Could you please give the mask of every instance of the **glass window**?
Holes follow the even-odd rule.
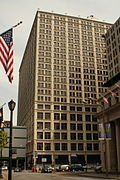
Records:
[[[61,114],[61,120],[67,120],[67,114]]]
[[[92,134],[90,133],[86,133],[86,139],[88,140],[92,140]]]
[[[67,130],[67,123],[61,123],[61,130]]]
[[[81,124],[77,124],[77,130],[83,130],[83,125]]]
[[[87,121],[91,122],[89,121],[91,121],[91,116],[89,115],[85,115],[86,122]]]
[[[37,112],[37,119],[43,120],[43,113],[41,112]]]
[[[50,120],[51,118],[51,114],[49,113],[45,113],[45,118],[46,120]]]
[[[76,140],[76,133],[70,133],[71,139],[72,140]]]
[[[70,130],[76,130],[76,124],[71,123],[70,126]]]
[[[67,133],[61,133],[61,139],[67,139]]]
[[[81,114],[77,114],[77,121],[82,121],[82,115]]]
[[[43,150],[43,143],[37,143],[37,150]]]
[[[45,139],[51,139],[51,133],[49,132],[45,132]]]
[[[43,132],[37,132],[37,139],[43,139]]]
[[[62,150],[67,150],[67,143],[62,143]]]
[[[83,133],[78,133],[78,140],[83,140]]]
[[[86,124],[86,129],[87,131],[91,131],[91,124]]]
[[[71,121],[75,121],[76,119],[76,118],[75,114],[70,114],[70,119]]]
[[[60,133],[54,133],[54,139],[60,139]]]
[[[43,109],[43,105],[41,104],[37,104],[37,108],[39,109]]]
[[[37,122],[37,129],[43,129],[43,122]]]
[[[61,106],[61,110],[67,110],[67,106]]]
[[[45,109],[50,109],[50,105],[45,105]]]
[[[54,128],[55,130],[59,130],[60,128],[60,124],[58,123],[54,123]]]
[[[51,150],[51,144],[49,143],[45,143],[45,150]]]
[[[51,130],[49,129],[51,129],[51,123],[49,122],[45,122],[45,129]]]
[[[54,146],[55,151],[56,150],[60,150],[60,143],[55,143]]]
[[[94,143],[93,146],[94,150],[99,150],[99,144],[98,143]]]
[[[98,140],[98,133],[93,133],[93,140]]]
[[[71,143],[71,150],[76,150],[76,143]]]
[[[58,113],[54,113],[54,120],[60,120],[60,114]]]
[[[83,150],[83,143],[78,143],[78,150]]]
[[[91,143],[87,143],[87,150],[92,150],[92,144]]]

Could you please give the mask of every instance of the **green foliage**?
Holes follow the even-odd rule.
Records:
[[[0,131],[0,151],[6,146],[7,142],[7,133],[3,131]]]

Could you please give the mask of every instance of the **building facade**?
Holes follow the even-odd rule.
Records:
[[[103,103],[104,108],[101,109],[99,114],[100,122],[103,122],[104,126],[104,129],[106,124],[110,124],[111,135],[111,139],[106,138],[102,141],[101,142],[101,149],[103,149],[103,151],[101,151],[101,157],[102,165],[107,171],[108,172],[116,172],[114,171],[120,172],[120,145],[119,147],[120,141],[120,109],[119,111],[120,103],[120,17],[111,28],[110,28],[105,36],[107,48],[107,56],[109,67],[109,80],[103,85],[108,88],[108,90],[105,94],[105,96],[108,100],[108,103]],[[101,101],[103,99],[100,99],[100,103]]]
[[[19,72],[19,85],[18,108],[18,125],[27,126],[27,161],[30,166],[42,163],[42,158],[46,158],[47,163],[53,164],[90,163],[95,163],[100,161],[100,153],[98,135],[98,124],[96,116],[97,110],[96,102],[93,100],[88,100],[89,97],[98,98],[101,93],[107,90],[101,86],[108,78],[108,68],[106,56],[106,49],[105,40],[102,35],[106,33],[111,24],[94,20],[93,17],[85,19],[64,15],[46,12],[38,11],[35,18],[27,44],[24,54]]]
[[[26,128],[21,126],[13,126],[12,131],[13,136],[12,139],[12,167],[19,167],[23,169],[26,168]],[[8,164],[9,152],[9,128],[10,130],[9,125],[9,123],[5,123],[7,122],[3,123],[5,124],[4,131],[7,132],[8,140],[8,142],[5,148],[3,149],[2,154],[2,161],[7,164]]]

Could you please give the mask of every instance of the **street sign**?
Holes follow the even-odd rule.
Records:
[[[42,158],[42,162],[47,162],[47,158]]]

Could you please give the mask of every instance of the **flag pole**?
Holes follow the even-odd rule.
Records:
[[[6,106],[6,104],[5,102],[4,104],[0,106],[1,109],[5,104]]]
[[[20,22],[13,26],[11,27],[14,28],[15,28],[21,24],[22,24],[22,21],[20,21]]]

